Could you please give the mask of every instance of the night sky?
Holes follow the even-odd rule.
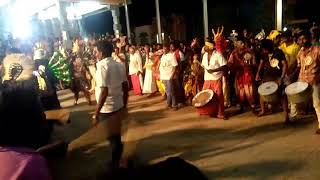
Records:
[[[215,27],[223,24],[229,32],[233,29],[240,29],[247,28],[252,31],[258,31],[262,28],[269,29],[274,27],[274,0],[222,0],[208,0],[209,22],[209,27]],[[161,16],[168,16],[173,13],[183,15],[186,20],[188,32],[187,35],[189,40],[194,35],[199,35],[203,33],[202,4],[202,0],[194,0],[190,1],[186,0],[159,0]],[[314,1],[310,0],[284,0],[284,3],[289,5],[284,7],[284,16],[291,19],[302,19],[307,18],[313,21],[319,22],[319,18],[318,7],[314,5]],[[152,18],[156,16],[155,4],[155,0],[132,0],[132,4],[129,7],[130,18],[131,24],[131,28],[152,23]],[[107,32],[113,33],[112,26],[112,17],[110,11],[84,19],[87,32],[96,32],[100,33]],[[121,8],[121,23],[123,28],[123,32],[126,33],[124,8]],[[296,4],[292,4],[293,1]]]

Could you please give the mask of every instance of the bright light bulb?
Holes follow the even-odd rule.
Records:
[[[289,28],[285,27],[284,26],[283,31],[287,31],[288,29]]]

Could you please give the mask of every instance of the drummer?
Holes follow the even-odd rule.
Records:
[[[261,51],[262,49],[261,55],[261,59],[256,76],[256,81],[262,81],[262,83],[266,82],[273,81],[277,83],[279,87],[279,92],[282,98],[282,104],[285,115],[285,122],[287,123],[289,122],[288,107],[287,97],[284,94],[284,79],[286,75],[287,67],[287,62],[284,53],[280,49],[276,48],[274,48],[273,42],[270,40],[266,39],[261,41]],[[265,103],[262,98],[260,98],[260,102],[261,110],[258,114],[259,117],[264,115],[266,114]]]
[[[202,66],[205,68],[203,89],[209,89],[213,90],[216,96],[215,100],[219,101],[216,104],[218,105],[217,109],[218,113],[217,114],[217,118],[226,120],[228,119],[226,115],[225,116],[224,105],[224,98],[222,88],[222,79],[223,75],[227,68],[227,62],[226,60],[220,52],[214,51],[214,44],[211,42],[207,41],[204,48],[205,52],[203,56],[202,62]]]
[[[320,76],[319,72],[320,60],[320,47],[318,46],[312,46],[311,39],[311,33],[308,31],[304,31],[300,33],[299,38],[299,42],[301,42],[302,47],[298,54],[298,68],[300,68],[299,79],[299,81],[303,81],[308,83],[313,89],[312,100],[313,98],[313,105],[316,112],[319,124],[318,129],[315,133],[320,135],[320,99]]]
[[[298,71],[296,71],[297,67],[297,56],[300,49],[300,47],[293,39],[292,35],[292,31],[288,30],[283,33],[280,36],[281,45],[279,47],[284,53],[285,54],[288,66],[286,80],[287,83],[286,86],[297,81],[298,77]],[[298,113],[297,109],[297,105],[295,104],[290,103],[290,118],[294,118]]]

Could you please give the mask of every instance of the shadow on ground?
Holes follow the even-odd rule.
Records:
[[[97,148],[97,144],[92,144],[87,146],[77,149],[69,153],[66,157],[62,157],[53,161],[49,162],[53,177],[53,179],[62,180],[99,180],[101,176],[107,169],[107,164],[110,160],[110,154],[111,152],[108,146],[104,145]]]
[[[140,139],[140,144],[148,147],[147,149],[153,152],[158,152],[153,154],[161,156],[165,154],[169,154],[177,151],[182,152],[183,157],[189,160],[199,160],[196,158],[204,154],[209,154],[211,156],[215,156],[245,149],[280,138],[283,138],[299,131],[302,131],[313,122],[313,119],[306,119],[297,122],[289,127],[282,122],[262,125],[239,130],[227,129],[220,129],[212,128],[208,129],[204,128],[196,128],[177,130],[161,134],[156,134],[144,139]],[[219,141],[228,144],[228,141],[232,142],[230,146],[220,148]],[[214,142],[216,142],[213,148],[209,146]],[[149,157],[149,159],[158,158],[156,157]],[[249,139],[251,143],[246,143]]]
[[[205,172],[206,175],[212,179],[219,179],[223,178],[228,179],[234,178],[251,179],[272,179],[275,177],[287,172],[294,171],[301,169],[304,165],[300,162],[286,161],[280,161],[274,160],[276,161],[265,161],[253,163],[244,164],[242,165],[232,166],[221,170]]]
[[[311,117],[298,121],[290,126],[286,126],[283,122],[264,124],[253,123],[244,128],[236,128],[228,129],[192,127],[155,133],[151,132],[147,137],[141,137],[131,142],[128,142],[129,146],[134,146],[133,150],[135,155],[144,163],[148,163],[154,160],[161,159],[173,155],[177,155],[191,162],[203,159],[217,156],[229,153],[233,153],[246,150],[250,153],[250,148],[272,141],[278,138],[282,138],[303,130],[313,122]],[[90,128],[90,116],[87,111],[80,111],[71,114],[72,119],[72,123],[64,128],[58,129],[58,137],[65,137],[71,141],[80,141],[79,147],[72,150],[67,157],[50,162],[54,179],[65,180],[97,180],[104,179],[103,175],[107,167],[107,163],[110,159],[110,150],[105,140],[104,134],[100,134]],[[224,178],[228,179],[236,177],[246,179],[267,179],[289,171],[299,170],[304,165],[300,162],[290,161],[278,161],[264,161],[238,165],[212,171],[205,171],[206,175],[212,179]],[[151,106],[157,103],[164,103],[160,100],[155,98],[152,102],[135,104],[129,108],[138,110],[129,114],[135,126],[142,128],[157,120],[164,118],[168,115],[166,110],[145,111],[139,109]],[[180,122],[195,120],[188,118],[185,119],[181,118]],[[125,132],[134,127],[129,126],[125,128]],[[162,126],[163,130],[173,128],[169,126],[167,127]],[[92,137],[97,139],[95,143],[91,143]],[[88,139],[80,140],[82,136]]]

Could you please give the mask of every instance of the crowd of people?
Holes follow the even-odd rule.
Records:
[[[151,44],[138,45],[128,44],[126,37],[116,38],[112,36],[89,37],[89,39],[75,38],[71,49],[65,49],[59,40],[50,42],[41,40],[34,43],[33,47],[24,47],[21,43],[15,46],[12,40],[0,43],[0,70],[1,74],[0,93],[0,155],[1,163],[9,161],[7,154],[13,157],[22,154],[29,154],[22,159],[16,158],[15,161],[28,161],[40,164],[43,169],[47,169],[40,156],[30,153],[48,143],[52,129],[45,119],[44,111],[61,109],[56,90],[70,88],[74,94],[74,105],[78,105],[79,93],[83,93],[89,105],[93,104],[90,96],[94,93],[97,104],[91,123],[95,125],[102,120],[106,120],[109,133],[107,137],[111,144],[112,152],[112,168],[120,167],[120,160],[123,149],[123,145],[121,141],[121,120],[126,111],[129,90],[133,89],[134,95],[153,97],[159,92],[166,102],[168,110],[176,111],[188,105],[192,105],[193,98],[203,90],[211,90],[215,93],[213,98],[214,104],[208,115],[225,120],[229,119],[224,109],[239,104],[241,113],[247,106],[259,117],[273,112],[278,107],[279,101],[284,114],[284,122],[289,125],[296,119],[297,115],[306,113],[309,102],[298,104],[288,101],[285,91],[287,86],[298,81],[307,82],[312,91],[313,106],[319,121],[320,115],[320,102],[319,98],[320,84],[319,64],[320,60],[320,31],[318,27],[313,27],[309,30],[289,30],[282,32],[274,30],[266,37],[264,29],[255,37],[245,29],[241,34],[234,31],[229,36],[225,36],[224,27],[212,30],[212,36],[205,39],[203,44],[199,38],[193,39],[191,43],[172,41],[167,44]],[[267,82],[275,82],[278,88],[277,95],[277,101],[269,102],[258,93],[258,87]],[[38,179],[46,179],[49,175],[44,170]],[[8,179],[10,167],[6,175],[0,174],[0,179]],[[320,120],[319,127],[316,133],[320,135]],[[21,172],[15,172],[16,177]],[[32,169],[28,173],[35,173]]]

